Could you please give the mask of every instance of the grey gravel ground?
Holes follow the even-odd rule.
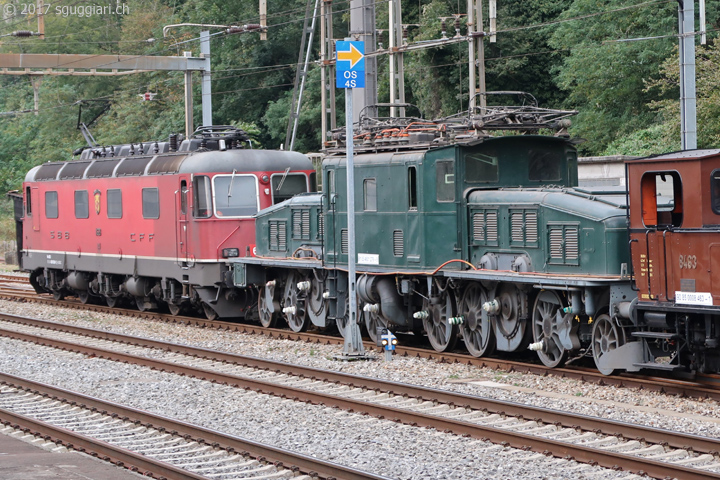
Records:
[[[184,420],[400,479],[567,478],[626,478],[626,474],[545,457],[433,431],[400,425],[316,406],[311,406],[131,366],[56,351],[7,339],[0,339],[0,370]],[[391,362],[376,361],[345,363],[330,360],[341,349],[336,346],[321,346],[241,334],[165,324],[116,316],[37,305],[0,301],[0,311],[112,331],[340,371],[554,408],[588,415],[601,416],[715,437],[720,436],[720,409],[717,402],[709,400],[691,400],[618,388],[588,385],[578,381],[499,372],[465,365],[440,364],[422,359],[397,358]]]

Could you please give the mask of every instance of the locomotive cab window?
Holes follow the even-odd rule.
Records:
[[[45,194],[45,214],[46,218],[51,219],[58,219],[58,195],[57,191],[46,191]]]
[[[454,202],[455,198],[455,186],[454,161],[438,161],[436,164],[436,180],[437,202]]]
[[[720,170],[714,170],[711,174],[711,201],[712,211],[716,214],[720,215]]]
[[[26,213],[27,217],[32,215],[32,210],[31,191],[31,187],[26,187],[25,203],[26,209]]]
[[[377,211],[377,187],[375,178],[368,178],[363,181],[364,201],[364,211]]]
[[[409,210],[417,211],[417,171],[416,167],[412,166],[408,168],[408,206]]]
[[[122,191],[119,189],[107,189],[107,214],[108,218],[113,219],[118,219],[122,218]]]
[[[159,192],[158,188],[143,188],[142,193],[142,204],[143,218],[148,219],[158,219],[160,214],[159,203]]]
[[[484,183],[497,182],[499,177],[499,163],[497,155],[491,155],[495,152],[486,152],[484,153],[477,152],[473,153],[469,153],[465,155],[465,175],[467,183]]]
[[[193,214],[194,218],[209,218],[212,214],[212,205],[210,179],[206,176],[202,175],[194,177],[194,191]]]
[[[307,192],[307,177],[303,174],[275,174],[271,176],[271,184],[273,204],[276,204],[288,199],[298,194]]]
[[[643,175],[641,182],[642,218],[645,226],[660,228],[678,227],[682,226],[683,216],[682,183],[679,173],[671,170],[664,172],[648,172]]]
[[[89,211],[88,194],[87,190],[83,190],[74,192],[75,217],[79,219],[85,219],[89,218]]]
[[[564,163],[564,159],[560,152],[551,150],[547,151],[543,150],[535,151],[531,150],[529,153],[529,181],[560,181],[562,178],[561,170]]]
[[[254,215],[258,210],[258,201],[256,177],[252,175],[244,175],[233,174],[229,175],[218,175],[213,178],[213,197],[216,217],[246,217]]]

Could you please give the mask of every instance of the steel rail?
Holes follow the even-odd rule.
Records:
[[[592,369],[577,367],[550,368],[543,365],[498,358],[474,357],[465,353],[442,352],[410,346],[398,345],[396,349],[396,355],[410,357],[423,358],[444,363],[458,363],[504,371],[572,379],[603,386],[614,386],[620,388],[632,388],[685,397],[711,399],[720,401],[720,379],[716,376],[708,376],[698,375],[698,381],[677,379],[628,373],[612,376],[605,376]],[[106,306],[83,304],[79,302],[63,300],[57,301],[51,298],[32,294],[32,298],[28,296],[23,296],[24,300],[76,309],[81,309],[122,315],[137,318],[160,320],[165,322],[251,334],[260,334],[271,338],[302,341],[328,345],[343,345],[343,339],[326,335],[303,332],[296,333],[292,331],[227,321],[214,321],[196,317],[176,316],[154,312],[141,312],[137,310],[112,308]],[[16,292],[3,293],[0,286],[0,299],[14,300],[19,296]],[[378,348],[374,343],[365,340],[364,345],[366,349]]]
[[[528,418],[541,418],[544,423],[558,423],[566,427],[583,429],[609,435],[620,435],[629,439],[641,439],[647,442],[666,445],[670,447],[684,449],[692,446],[694,451],[703,453],[720,452],[720,440],[661,429],[538,407],[426,387],[383,380],[282,362],[161,341],[116,333],[5,314],[0,314],[0,319],[52,330],[176,353],[253,368],[329,382],[339,383],[353,387],[359,387],[436,402],[499,414]]]
[[[593,448],[501,429],[404,410],[302,389],[249,378],[226,374],[128,354],[51,339],[0,329],[0,335],[73,351],[106,359],[146,366],[154,369],[255,391],[261,393],[357,412],[416,426],[433,428],[451,433],[478,438],[507,446],[540,452],[557,457],[568,458],[584,463],[596,464],[609,468],[619,468],[636,473],[643,473],[655,478],[675,477],[692,480],[720,478],[719,474],[619,453],[599,450]]]
[[[279,463],[290,468],[296,467],[301,471],[311,476],[316,475],[326,479],[349,480],[390,480],[386,477],[380,476],[305,455],[286,451],[279,448],[187,423],[78,393],[4,373],[0,373],[0,382],[10,386],[64,401],[89,409],[94,409],[104,414],[112,413],[126,421],[136,421],[147,427],[181,436],[188,436],[197,442],[224,449],[231,453],[246,453],[255,458],[262,458],[269,463]],[[37,429],[38,432],[51,432],[51,437],[76,449],[81,448],[110,458],[115,464],[119,461],[126,465],[136,465],[140,468],[159,473],[154,467],[155,463],[167,469],[161,473],[169,478],[188,479],[207,479],[162,462],[153,462],[142,467],[141,460],[149,458],[98,440],[78,440],[76,433],[35,420],[31,418],[0,409],[0,417],[23,428]]]

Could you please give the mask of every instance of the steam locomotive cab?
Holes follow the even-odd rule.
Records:
[[[654,368],[677,369],[684,365],[702,371],[718,371],[720,364],[720,244],[717,240],[720,229],[720,150],[699,150],[670,154],[627,162],[630,202],[630,231],[632,260],[635,280],[638,289],[637,302],[637,323],[641,329],[631,334],[635,337],[644,340],[649,351],[647,366]]]

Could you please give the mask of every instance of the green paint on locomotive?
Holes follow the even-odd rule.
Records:
[[[468,144],[457,144],[421,151],[416,150],[357,154],[354,160],[357,262],[359,271],[431,271],[448,260],[461,259],[493,269],[561,273],[619,274],[622,263],[628,263],[624,195],[599,197],[571,188],[577,186],[577,155],[574,146],[565,138],[527,135],[487,138]],[[323,163],[323,194],[297,196],[258,214],[257,242],[258,256],[287,257],[310,248],[318,252],[323,248],[325,264],[347,264],[347,232],[346,163],[344,155],[327,157]],[[466,268],[460,263],[452,263],[446,268]]]

